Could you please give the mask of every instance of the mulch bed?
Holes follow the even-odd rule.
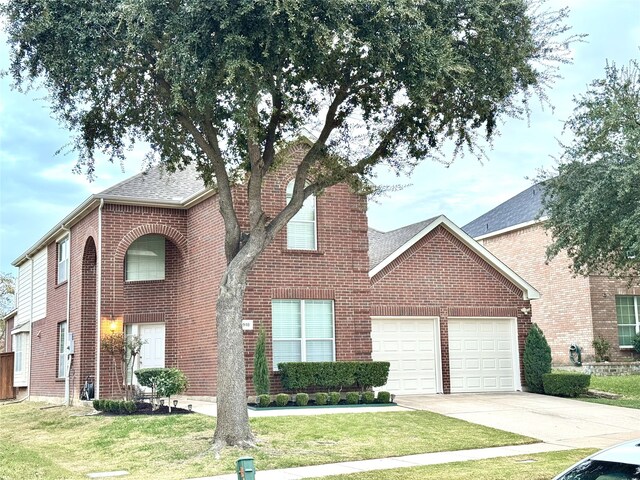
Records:
[[[360,403],[356,404],[348,404],[343,398],[338,404],[332,405],[324,404],[326,405],[317,405],[315,400],[309,400],[308,404],[303,407],[299,406],[294,402],[290,401],[286,405],[281,407],[276,405],[275,401],[270,403],[267,407],[261,407],[256,404],[251,402],[247,404],[250,408],[258,410],[267,408],[271,409],[272,408],[282,409],[291,408],[296,408],[317,407],[321,408],[326,407],[365,407],[388,406],[395,406],[395,403],[387,403],[383,404],[379,403],[364,404]]]

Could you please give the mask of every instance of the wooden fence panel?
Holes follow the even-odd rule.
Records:
[[[13,385],[14,367],[14,353],[12,352],[0,354],[0,400],[11,399],[15,398],[15,390]]]

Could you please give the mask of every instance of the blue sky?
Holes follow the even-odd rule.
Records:
[[[564,78],[557,81],[549,95],[554,110],[541,108],[535,101],[530,121],[508,119],[482,165],[471,155],[460,159],[448,167],[429,161],[417,167],[410,179],[381,173],[378,179],[379,183],[411,185],[371,203],[369,209],[370,226],[385,231],[443,214],[461,226],[529,186],[538,169],[551,166],[559,152],[558,140],[562,135],[562,125],[573,109],[572,97],[584,92],[589,81],[602,77],[606,60],[625,65],[631,58],[640,58],[640,0],[552,0],[552,6],[569,6],[571,10],[568,22],[576,33],[589,34],[585,42],[572,45],[573,63],[562,67],[560,73]],[[97,164],[95,182],[89,182],[84,176],[71,173],[76,159],[73,154],[55,155],[56,151],[69,142],[70,134],[52,119],[44,90],[25,94],[11,90],[7,77],[0,79],[0,271],[16,273],[10,263],[39,239],[92,193],[96,193],[125,178],[142,171],[144,151],[134,150],[123,167],[103,162]],[[0,69],[7,68],[8,48],[3,35],[0,39]]]

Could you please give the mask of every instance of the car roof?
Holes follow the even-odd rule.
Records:
[[[594,460],[613,462],[626,463],[634,465],[640,465],[640,439],[636,439],[615,446],[597,453],[590,457]]]

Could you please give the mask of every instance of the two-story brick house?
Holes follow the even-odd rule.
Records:
[[[569,257],[562,252],[554,259],[547,261],[546,250],[551,240],[544,227],[545,217],[542,213],[542,200],[544,192],[544,184],[536,184],[482,215],[462,228],[470,235],[519,274],[523,276],[540,291],[542,297],[534,303],[535,321],[540,325],[551,347],[554,364],[563,365],[570,363],[569,349],[572,344],[577,344],[582,350],[583,361],[594,360],[592,343],[595,338],[603,338],[611,344],[610,360],[633,360],[631,340],[635,333],[640,331],[640,286],[630,286],[626,280],[611,278],[605,275],[575,276],[571,273]]]
[[[500,390],[519,390],[521,383],[520,358],[530,319],[530,300],[537,297],[536,291],[444,217],[393,232],[373,234],[378,241],[369,242],[365,198],[338,184],[311,198],[256,262],[249,277],[244,306],[247,380],[250,387],[253,353],[258,331],[263,327],[269,338],[267,352],[275,371],[277,362],[386,359],[393,363],[389,385],[400,393]],[[31,398],[76,398],[86,377],[94,376],[97,397],[118,396],[120,379],[114,376],[112,357],[99,344],[112,331],[141,336],[146,342],[135,367],[163,366],[178,367],[189,377],[189,396],[212,397],[216,395],[216,339],[215,316],[218,287],[225,264],[222,223],[214,191],[205,187],[191,168],[171,175],[153,168],[87,199],[13,263],[19,268],[17,315],[8,326],[8,349],[14,351],[22,369],[15,372],[16,386],[26,390]],[[266,179],[263,202],[266,215],[275,215],[287,202],[295,163],[307,148],[303,143],[289,146],[289,161]],[[238,188],[234,195],[242,220],[243,189]],[[411,328],[423,331],[426,325],[431,333],[424,338],[414,337]],[[433,378],[429,384],[413,383],[425,376]],[[468,356],[450,355],[452,350],[466,351]],[[395,358],[394,345],[406,355]],[[464,336],[475,328],[475,340]]]

